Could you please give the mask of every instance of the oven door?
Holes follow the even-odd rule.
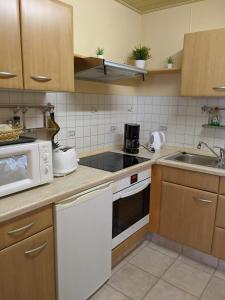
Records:
[[[113,201],[113,223],[112,238],[113,236],[112,244],[112,248],[114,248],[145,225],[149,223],[149,216],[150,194],[150,177],[132,186],[114,194]]]
[[[40,174],[39,153],[38,148],[35,143],[33,144],[29,144],[17,145],[10,147],[1,147],[0,150],[0,197],[20,191],[26,189],[30,188],[36,185],[40,182]]]

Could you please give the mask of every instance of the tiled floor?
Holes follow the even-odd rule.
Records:
[[[89,300],[179,300],[225,300],[225,273],[208,266],[195,261],[177,253],[147,241],[145,241],[118,265],[113,270],[111,279]]]

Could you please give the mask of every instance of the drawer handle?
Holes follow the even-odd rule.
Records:
[[[32,79],[39,82],[47,82],[52,80],[52,79],[46,76],[31,76],[31,80]]]
[[[213,201],[200,198],[194,197],[193,198],[194,200],[199,201],[205,203],[209,203],[207,204],[212,203],[213,203]]]
[[[225,86],[220,86],[216,87],[213,87],[213,90],[218,91],[225,91]]]
[[[34,222],[31,223],[25,226],[18,229],[12,230],[8,232],[9,235],[13,235],[20,234],[20,233],[25,231],[31,228],[34,224]]]
[[[13,73],[7,72],[0,72],[0,78],[7,79],[17,77],[17,75]]]
[[[27,255],[33,254],[40,251],[46,247],[48,243],[47,241],[45,242],[40,246],[36,248],[26,251],[24,254]]]

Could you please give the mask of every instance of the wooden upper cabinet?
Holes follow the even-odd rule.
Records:
[[[71,6],[55,0],[21,0],[21,24],[22,36],[23,54],[24,76],[24,84],[26,89],[38,90],[67,91],[74,91],[74,71],[73,36],[73,11]]]
[[[219,29],[217,30],[213,30],[186,34],[184,40],[184,46],[182,70],[182,79],[181,94],[184,96],[225,96],[225,29]]]
[[[22,67],[21,52],[20,29],[19,4],[19,0],[0,0],[0,88],[23,88]]]

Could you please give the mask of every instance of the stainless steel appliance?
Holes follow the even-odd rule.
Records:
[[[146,170],[122,179],[114,183],[113,194],[113,213],[112,236],[112,247],[113,249],[145,225],[149,223],[150,192],[151,180],[149,170]]]
[[[125,124],[124,131],[124,152],[134,154],[138,154],[139,152],[139,148],[140,144],[139,143],[140,125],[138,124]]]
[[[77,79],[93,81],[108,82],[130,78],[136,77],[140,77],[144,80],[145,76],[148,72],[147,70],[133,66],[125,64],[118,63],[111,61],[106,60],[92,57],[85,58],[77,56],[76,55],[74,59],[75,67],[75,78]]]

